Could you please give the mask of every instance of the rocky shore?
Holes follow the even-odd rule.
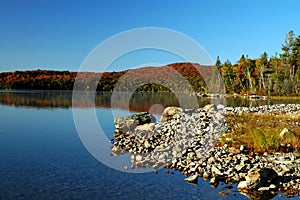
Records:
[[[271,115],[288,114],[300,114],[300,104],[291,104],[285,105],[277,105],[254,107],[249,108],[243,107],[226,107],[222,105],[208,105],[203,108],[187,110],[174,107],[170,107],[166,108],[159,122],[155,122],[155,118],[149,113],[140,113],[132,116],[114,119],[116,128],[114,135],[112,154],[116,156],[120,154],[130,153],[131,166],[124,166],[124,170],[136,168],[151,167],[156,171],[160,167],[170,168],[181,172],[188,177],[184,181],[195,184],[198,184],[198,178],[202,178],[208,181],[213,186],[217,186],[220,181],[230,184],[237,184],[238,190],[242,193],[253,199],[259,199],[263,196],[271,197],[275,195],[279,192],[283,192],[287,195],[300,195],[300,154],[294,152],[284,153],[280,152],[268,153],[260,155],[253,152],[246,145],[241,145],[240,148],[234,148],[227,145],[217,145],[221,136],[227,128],[226,119],[226,115],[233,114],[238,115],[244,113],[251,113],[260,114],[267,113]],[[300,120],[295,125],[300,126]]]

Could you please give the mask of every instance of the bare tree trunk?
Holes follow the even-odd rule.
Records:
[[[251,90],[253,87],[252,80],[251,79],[251,75],[249,70],[247,67],[247,75],[249,80],[250,88]]]

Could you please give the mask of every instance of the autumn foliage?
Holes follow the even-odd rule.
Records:
[[[72,90],[76,79],[79,86],[75,89],[86,90],[90,90],[96,86],[98,91],[113,91],[115,85],[119,82],[119,88],[123,91],[139,90],[148,91],[166,91],[171,85],[181,91],[186,91],[187,85],[192,86],[193,90],[200,92],[206,87],[204,77],[210,77],[212,72],[212,66],[201,66],[197,64],[187,63],[176,63],[165,66],[157,67],[151,67],[135,69],[118,72],[106,72],[102,73],[84,72],[55,71],[47,70],[20,71],[0,73],[0,89],[23,89],[46,90]],[[141,87],[136,88],[134,85],[138,85],[138,83],[141,83]],[[119,80],[122,76],[124,76],[120,83]]]

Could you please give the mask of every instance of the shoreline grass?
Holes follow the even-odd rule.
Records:
[[[270,99],[281,100],[291,99],[300,100],[300,96],[269,96]]]
[[[226,118],[228,129],[221,138],[220,144],[227,144],[238,149],[240,145],[246,145],[248,148],[257,153],[272,152],[281,151],[285,152],[289,151],[300,152],[300,114],[284,114],[276,115],[264,114],[260,114],[246,113],[248,114],[232,115],[228,115]],[[285,129],[289,130],[283,137],[279,134]]]

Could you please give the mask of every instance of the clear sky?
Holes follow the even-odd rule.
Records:
[[[219,54],[222,62],[227,58],[234,64],[243,53],[252,58],[256,58],[265,51],[270,55],[280,51],[281,45],[284,41],[285,36],[289,30],[294,30],[296,35],[300,34],[300,0],[209,0],[205,1],[197,0],[144,0],[100,0],[96,1],[84,0],[0,0],[0,71],[11,71],[27,69],[51,69],[76,71],[90,51],[102,41],[119,32],[134,28],[145,27],[162,27],[176,30],[191,37],[204,47],[214,60]],[[121,59],[112,66],[111,70],[119,70],[133,67],[141,63],[134,60],[137,56],[128,57],[131,59]],[[168,56],[160,57],[158,52],[154,52],[151,60],[146,58],[143,63],[169,63],[180,61],[174,56]],[[137,54],[141,60],[143,56]]]

